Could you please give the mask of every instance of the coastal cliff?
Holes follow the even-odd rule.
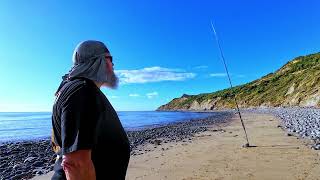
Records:
[[[230,108],[235,108],[234,97],[236,97],[240,107],[244,108],[255,107],[280,107],[290,106],[313,107],[319,107],[320,103],[320,53],[317,53],[295,58],[287,63],[278,70],[273,73],[266,75],[261,78],[246,84],[210,93],[205,93],[197,95],[189,95],[185,94],[179,98],[175,98],[168,103],[159,107],[157,111],[196,110],[212,110]]]

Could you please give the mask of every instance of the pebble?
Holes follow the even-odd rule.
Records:
[[[37,161],[33,163],[32,166],[37,167],[41,167],[44,163],[40,161]]]
[[[37,140],[17,142],[11,142],[0,144],[0,150],[1,148],[0,155],[1,167],[0,178],[5,180],[10,179],[30,179],[34,177],[33,170],[37,167],[32,164],[34,164],[40,167],[45,168],[49,167],[50,172],[54,168],[51,166],[50,159],[54,154],[53,150],[46,153],[46,154],[41,152],[46,152],[46,149],[51,148],[49,138],[48,138],[44,140]]]
[[[35,157],[29,157],[25,159],[24,162],[24,163],[28,162],[32,162],[34,160],[38,158]]]

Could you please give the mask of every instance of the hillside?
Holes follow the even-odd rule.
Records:
[[[174,99],[167,104],[161,106],[156,110],[209,110],[229,108],[235,108],[234,97],[235,95],[241,108],[264,106],[270,107],[285,106],[320,106],[320,53],[316,53],[305,56],[298,57],[290,61],[278,70],[252,82],[238,86],[211,93],[207,93],[196,95],[188,95],[184,94],[182,97]]]

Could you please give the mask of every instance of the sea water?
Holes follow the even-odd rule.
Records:
[[[51,120],[51,112],[0,112],[0,142],[13,141],[28,140],[32,140],[46,138],[50,136],[52,127]],[[191,119],[204,118],[210,115],[210,113],[184,112],[169,112],[147,111],[119,111],[118,114],[121,122],[123,126],[126,130],[135,130],[148,127],[163,125],[169,123]]]

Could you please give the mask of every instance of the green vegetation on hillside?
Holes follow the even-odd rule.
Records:
[[[236,97],[241,107],[270,106],[296,106],[313,105],[318,106],[320,97],[317,98],[320,91],[320,53],[310,55],[297,57],[283,66],[282,68],[259,79],[249,83],[231,88],[222,90],[215,92],[189,96],[185,95],[180,98],[176,98],[167,104],[160,107],[159,110],[172,110],[189,109],[192,107],[192,103],[196,102],[200,104],[204,102],[212,102],[212,109],[229,108],[234,107],[234,97]]]

